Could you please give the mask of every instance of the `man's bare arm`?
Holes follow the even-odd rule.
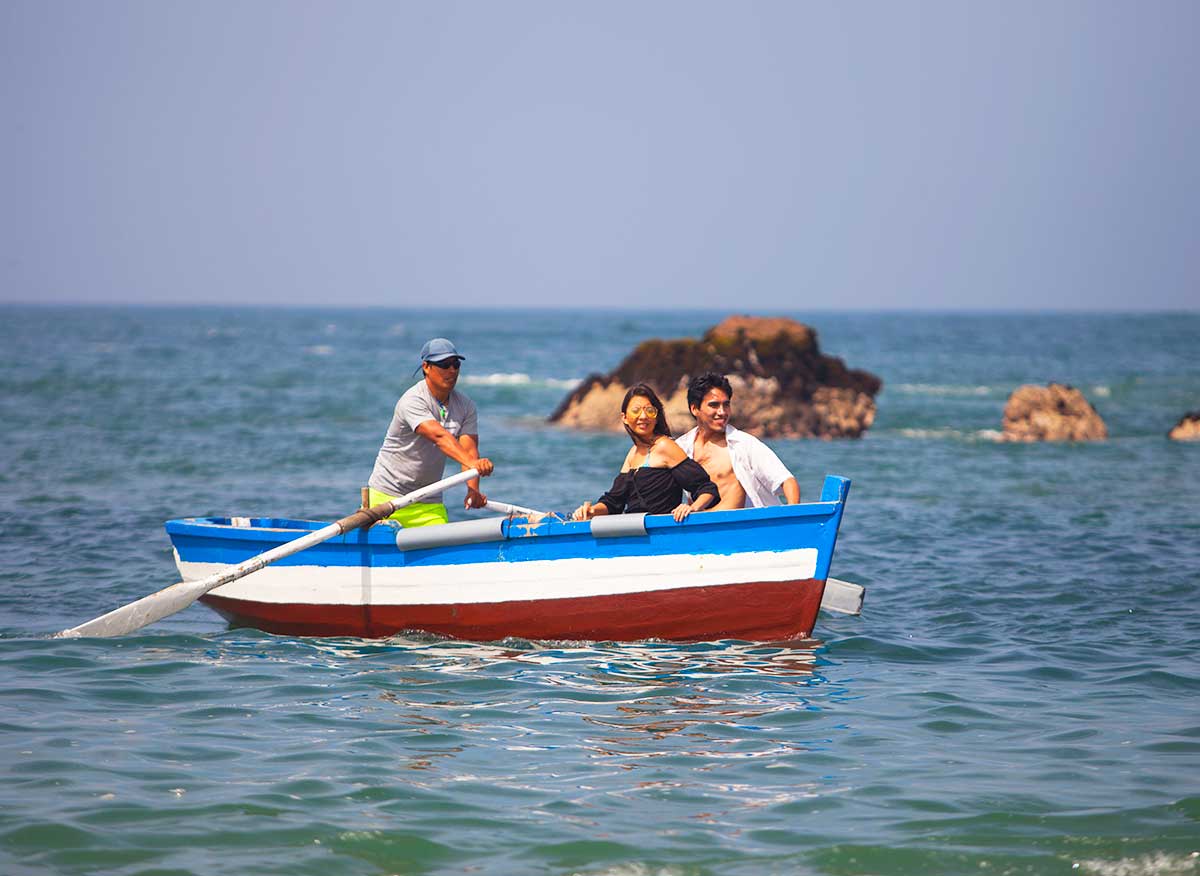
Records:
[[[467,495],[464,507],[483,507],[486,503],[486,496],[479,491],[479,480],[475,478],[467,482]],[[464,468],[478,465],[480,457],[478,451],[478,436],[473,434],[464,434],[459,436],[458,442],[468,455],[474,459],[472,466],[464,466]]]
[[[427,420],[418,425],[415,432],[433,443],[449,458],[459,463],[465,469],[475,467],[483,477],[490,475],[494,467],[490,460],[478,456],[477,447],[473,442],[470,451],[447,430],[434,420]],[[476,436],[462,436],[474,438]]]

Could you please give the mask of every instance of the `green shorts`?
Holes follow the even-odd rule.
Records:
[[[398,521],[405,528],[413,528],[422,526],[448,523],[448,515],[445,505],[441,503],[413,503],[397,510],[387,519]],[[368,500],[371,507],[386,501],[390,501],[397,498],[370,488]]]

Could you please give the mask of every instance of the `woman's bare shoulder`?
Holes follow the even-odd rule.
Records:
[[[672,438],[664,436],[655,445],[654,450],[662,456],[668,463],[672,467],[687,458],[686,454]]]
[[[631,447],[624,458],[620,471],[624,473],[631,469],[633,457],[636,451],[636,447]]]

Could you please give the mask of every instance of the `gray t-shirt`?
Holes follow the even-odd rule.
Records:
[[[433,483],[443,478],[445,465],[449,458],[431,441],[417,434],[416,427],[429,420],[437,422],[456,438],[463,434],[474,435],[478,433],[476,406],[470,399],[456,390],[452,391],[447,404],[443,406],[430,392],[423,379],[403,394],[395,406],[394,414],[368,483],[371,488],[393,496],[399,496]],[[423,498],[422,502],[436,503],[442,501],[441,493]]]

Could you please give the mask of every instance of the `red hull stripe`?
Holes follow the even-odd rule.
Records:
[[[820,606],[825,584],[824,580],[806,579],[790,581],[754,582],[708,587],[696,587],[617,595],[487,603],[403,605],[319,605],[264,603],[207,594],[201,599],[232,623],[283,635],[385,637],[407,630],[419,630],[467,640],[495,641],[510,637],[544,640],[634,641],[654,638],[675,641],[705,641],[732,638],[754,641],[779,641],[810,636]]]

